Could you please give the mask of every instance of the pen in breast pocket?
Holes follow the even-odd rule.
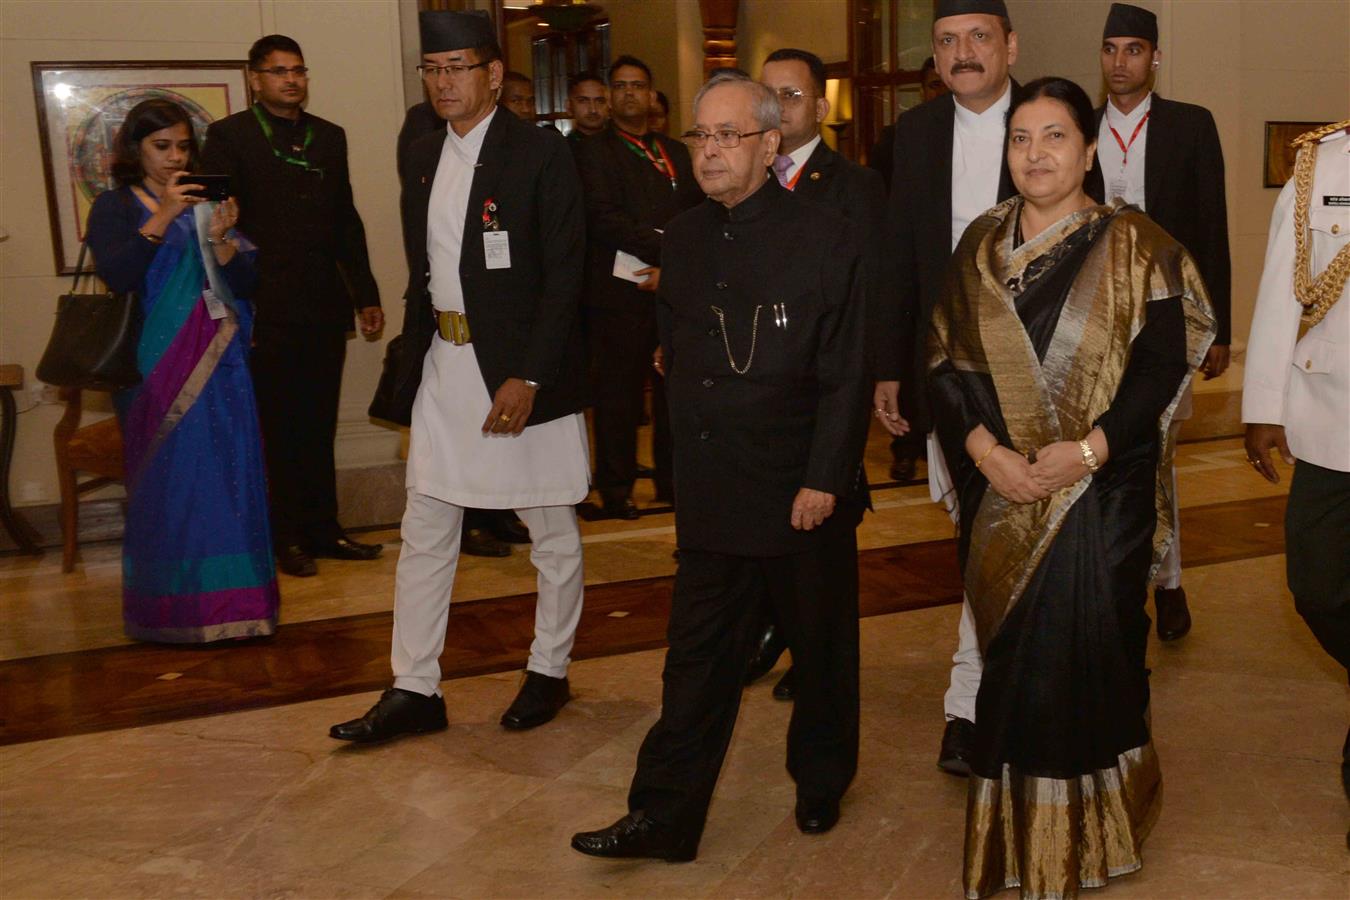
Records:
[[[777,328],[786,329],[789,321],[785,303],[776,303],[772,305],[774,321]]]

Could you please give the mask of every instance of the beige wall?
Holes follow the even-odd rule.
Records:
[[[29,63],[36,60],[245,59],[250,44],[263,33],[281,32],[298,39],[313,72],[309,110],[347,128],[354,195],[366,227],[373,268],[391,320],[385,333],[396,334],[402,317],[400,297],[404,281],[393,145],[405,103],[397,1],[334,2],[327,0],[179,0],[175,2],[76,0],[5,0],[0,3],[0,68],[3,83],[0,123],[4,136],[0,175],[0,225],[10,236],[0,244],[0,362],[22,364],[30,383],[52,323],[56,297],[70,282],[53,276],[53,258]],[[357,465],[396,459],[398,435],[368,423],[364,411],[378,376],[382,344],[352,340],[343,385],[339,447],[340,464]],[[52,503],[58,499],[50,437],[62,407],[45,402],[20,416],[11,483],[17,505]],[[20,409],[32,405],[32,396],[19,397]]]
[[[1224,150],[1233,272],[1233,339],[1239,362],[1246,340],[1265,251],[1269,218],[1278,190],[1263,188],[1263,123],[1268,120],[1341,120],[1350,115],[1350,5],[1341,0],[1135,0],[1158,13],[1163,57],[1155,88],[1164,96],[1206,106],[1214,115]],[[1109,0],[1009,0],[1009,11],[1021,43],[1021,57],[1013,72],[1023,81],[1046,74],[1064,75],[1081,83],[1098,102],[1104,96],[1097,55]],[[1240,389],[1241,365],[1219,381],[1199,385],[1201,390]]]
[[[807,50],[816,54],[826,63],[843,62],[848,59],[848,0],[742,0],[737,38],[740,66],[756,76],[764,60],[772,50],[788,47]]]

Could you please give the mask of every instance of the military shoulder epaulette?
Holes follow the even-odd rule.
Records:
[[[1290,143],[1290,147],[1297,147],[1306,143],[1319,141],[1326,136],[1350,127],[1350,120],[1345,120],[1340,122],[1326,125],[1300,135]]]

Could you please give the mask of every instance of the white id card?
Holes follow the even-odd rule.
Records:
[[[487,269],[507,269],[511,267],[508,232],[504,231],[485,231],[483,235],[485,262]]]
[[[213,320],[218,320],[225,319],[229,313],[226,304],[216,295],[212,289],[207,288],[202,292],[203,300],[208,310],[209,317]]]
[[[1128,188],[1127,180],[1123,177],[1112,179],[1108,187],[1108,196],[1105,198],[1108,203],[1117,197],[1125,198]]]

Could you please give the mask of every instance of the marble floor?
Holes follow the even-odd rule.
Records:
[[[965,783],[935,768],[946,675],[959,608],[948,605],[866,617],[862,624],[863,738],[860,770],[834,832],[803,837],[792,822],[793,787],[782,765],[788,705],[771,699],[772,675],[748,689],[697,862],[681,864],[594,861],[567,848],[570,832],[605,825],[621,814],[637,745],[657,714],[662,650],[622,653],[578,661],[570,672],[575,698],[553,723],[526,734],[503,732],[496,720],[517,689],[517,671],[446,681],[450,730],[373,749],[341,745],[325,736],[329,725],[363,711],[378,695],[366,692],[254,710],[0,746],[0,898],[111,897],[959,897]],[[1166,784],[1162,816],[1144,849],[1145,869],[1106,888],[1110,897],[1350,897],[1349,810],[1337,776],[1348,706],[1345,676],[1308,635],[1284,588],[1284,558],[1266,542],[1231,542],[1191,558],[1211,561],[1185,569],[1196,627],[1176,645],[1151,646],[1155,738]],[[118,645],[116,549],[89,550],[80,571],[64,576],[50,561],[0,558],[0,655],[14,667],[56,653],[100,653]],[[376,566],[330,565],[318,579],[283,583],[287,623],[388,611],[392,556]],[[633,523],[587,524],[588,582],[667,576],[672,569],[669,515],[653,515]],[[1179,464],[1183,505],[1258,504],[1283,493],[1252,476],[1235,441],[1184,445]],[[916,486],[881,489],[859,541],[870,550],[950,537],[950,528]],[[484,604],[531,587],[527,560],[519,552],[508,560],[466,560],[464,586]],[[1188,547],[1213,543],[1199,528]],[[1250,528],[1279,528],[1257,517]]]

